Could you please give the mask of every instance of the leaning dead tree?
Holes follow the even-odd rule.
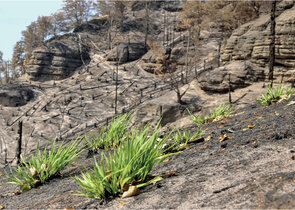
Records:
[[[177,103],[182,104],[180,105],[186,104],[182,99],[184,95],[185,95],[189,88],[189,86],[182,92],[181,93],[180,86],[180,82],[176,76],[171,72],[171,73],[169,72],[170,79],[170,83],[171,87],[175,92],[177,97]]]
[[[271,38],[269,50],[269,71],[268,78],[270,82],[271,80],[271,88],[273,85],[273,74],[274,70],[275,56],[275,29],[276,23],[275,19],[276,5],[276,0],[273,0],[272,3],[270,19],[270,34]]]
[[[162,56],[161,59],[158,59],[158,63],[159,62],[162,64],[160,68],[156,69],[158,75],[168,76],[169,80],[168,81],[170,86],[173,91],[175,91],[177,98],[177,103],[181,104],[185,104],[185,103],[182,99],[184,95],[185,95],[189,88],[189,85],[186,90],[182,92],[180,88],[181,88],[181,83],[184,84],[185,84],[183,74],[183,72],[181,72],[181,77],[179,77],[176,73],[177,67],[176,62],[171,59],[169,54],[164,56]]]

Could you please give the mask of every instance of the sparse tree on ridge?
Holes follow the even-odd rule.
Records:
[[[108,49],[112,49],[113,33],[113,27],[115,24],[115,22],[118,23],[120,29],[123,30],[124,17],[124,13],[125,7],[126,2],[120,1],[112,1],[98,0],[94,5],[94,9],[98,15],[102,16],[106,16],[109,25],[108,30],[107,41]],[[115,34],[119,31],[115,30]]]
[[[22,36],[21,41],[18,41],[15,45],[13,53],[12,63],[12,67],[13,69],[20,68],[23,74],[25,63],[26,60],[27,62],[30,58],[33,50],[38,47],[44,45],[44,41],[52,36],[52,28],[51,17],[49,16],[39,16],[37,20],[33,22],[28,26],[27,26],[26,30],[22,31]]]
[[[49,16],[39,16],[37,20],[32,22],[31,24],[26,27],[26,30],[22,31],[22,35],[21,40],[17,42],[14,49],[14,53],[11,66],[13,70],[18,69],[23,73],[25,64],[30,58],[34,49],[43,45],[47,39],[59,35],[61,35],[80,25],[84,22],[88,21],[91,16],[92,18],[93,8],[93,4],[92,0],[64,0],[64,4],[60,11],[53,14]]]
[[[25,52],[24,45],[24,41],[21,40],[16,43],[14,47],[12,60],[11,63],[11,68],[14,75],[14,77],[16,77],[25,73],[25,65],[24,60]]]
[[[268,2],[258,1],[208,1],[204,2],[200,0],[198,1],[187,1],[183,6],[183,10],[180,17],[183,24],[185,28],[189,28],[198,32],[203,28],[210,27],[209,23],[214,21],[221,30],[226,31],[230,31],[236,28],[240,25],[245,23],[259,16],[261,8],[267,6]]]
[[[50,16],[39,16],[36,22],[37,26],[37,30],[36,32],[38,36],[39,38],[40,36],[40,40],[45,41],[50,35],[51,37],[52,27],[52,20]]]
[[[4,76],[5,80],[5,83],[8,83],[10,80],[10,62],[5,60],[4,61],[3,59],[2,64],[0,67],[0,72],[2,72]]]
[[[114,2],[111,1],[99,0],[94,5],[95,8],[97,13],[102,16],[107,16],[108,23],[107,48],[110,49],[112,48],[112,30],[114,19],[114,13],[113,15],[114,9]]]
[[[44,40],[38,34],[38,26],[36,22],[32,22],[29,26],[28,25],[25,31],[22,31],[22,33],[24,41],[24,48],[26,53],[25,54],[25,60],[28,61],[31,56],[32,52],[35,48],[40,46],[42,45]]]
[[[92,15],[92,10],[93,2],[90,0],[64,0],[63,2],[64,4],[61,10],[63,13],[67,24],[68,30],[70,30],[81,25],[83,22],[87,22]]]
[[[50,23],[51,21],[52,27],[51,25],[51,30],[50,34],[53,36],[61,35],[62,34],[66,32],[68,32],[66,24],[65,15],[63,12],[55,12],[50,16],[51,20]]]

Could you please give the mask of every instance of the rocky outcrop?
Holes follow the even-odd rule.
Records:
[[[83,45],[79,45],[79,38],[74,35],[60,37],[61,39],[57,38],[50,41],[45,44],[45,46],[37,48],[33,52],[28,64],[28,72],[31,80],[58,80],[63,79],[69,76],[76,68],[80,66],[89,59],[88,48]]]
[[[16,84],[12,85],[7,85],[3,87],[0,88],[0,103],[2,106],[9,107],[15,107],[22,106],[26,104],[31,100],[34,98],[34,93],[32,89],[31,88],[20,85],[14,85]]]
[[[246,60],[251,59],[252,62],[262,67],[266,67],[268,63],[269,55],[270,32],[269,15],[265,15],[257,19],[243,25],[234,31],[231,36],[222,47],[221,52],[221,60],[226,63],[232,60]],[[294,68],[295,66],[295,36],[294,38],[295,30],[295,9],[293,1],[284,1],[278,5],[276,23],[276,41],[275,45],[276,49],[275,51],[276,55],[275,66],[283,66],[287,70],[286,74],[289,75],[295,74]],[[275,73],[275,78],[283,74],[280,73]],[[286,81],[290,80],[290,77],[286,76]],[[295,80],[294,75],[293,78]]]
[[[110,61],[117,61],[117,57],[118,59],[120,64],[136,60],[140,58],[147,52],[147,48],[145,47],[144,43],[131,43],[127,44],[121,43],[113,49],[110,52],[107,57],[107,60]],[[118,52],[118,56],[117,54]]]
[[[228,92],[229,88],[228,83],[229,85],[229,74],[230,76],[231,90],[233,90],[246,87],[250,85],[254,82],[256,82],[260,80],[264,80],[264,70],[258,67],[250,62],[246,62],[236,61],[224,66],[207,71],[200,74],[198,79],[200,84],[201,89],[207,91],[223,93]]]

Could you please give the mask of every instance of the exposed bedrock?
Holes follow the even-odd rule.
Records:
[[[231,91],[233,90],[246,87],[257,81],[264,80],[265,76],[264,69],[261,68],[250,62],[246,61],[242,62],[238,60],[227,65],[207,71],[200,74],[198,79],[200,83],[201,88],[206,91],[216,92],[223,93],[228,92],[229,88],[229,74],[230,76]]]

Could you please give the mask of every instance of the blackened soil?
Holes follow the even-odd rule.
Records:
[[[42,186],[19,195],[12,195],[18,189],[14,186],[0,185],[0,205],[9,208],[64,208],[68,207],[79,208],[107,208],[111,209],[118,208],[132,209],[151,208],[280,208],[295,208],[295,96],[293,95],[290,99],[269,107],[254,106],[240,111],[235,115],[223,120],[207,124],[203,126],[207,133],[205,137],[210,140],[192,145],[180,154],[173,156],[167,161],[159,165],[153,170],[152,174],[166,173],[169,171],[176,172],[177,176],[172,176],[142,190],[140,195],[126,199],[114,198],[106,202],[77,196],[73,192],[80,189],[70,176],[78,175],[83,168],[81,165],[69,167],[64,173],[64,178],[57,178]],[[93,163],[93,158],[86,158],[86,152],[84,158],[80,158],[80,163],[90,167]],[[8,181],[2,175],[0,182]]]

